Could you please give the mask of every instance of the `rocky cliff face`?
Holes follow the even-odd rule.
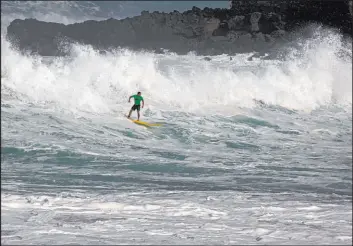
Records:
[[[352,31],[352,16],[350,15],[349,2],[343,1],[291,1],[284,2],[260,1],[249,0],[251,1],[234,1],[231,9],[214,9],[206,8],[202,10],[195,7],[191,10],[180,13],[176,11],[169,13],[150,12],[143,11],[140,16],[121,20],[111,19],[103,21],[89,21],[68,25],[43,22],[32,19],[21,20],[15,19],[9,26],[7,32],[9,38],[20,50],[33,52],[47,56],[68,54],[64,44],[74,42],[91,45],[99,50],[107,50],[119,47],[125,47],[135,49],[145,49],[160,52],[164,49],[179,53],[184,53],[195,50],[198,54],[213,55],[225,53],[231,54],[235,53],[266,50],[286,40],[286,33],[309,22],[317,22],[338,28],[342,31],[351,35]]]

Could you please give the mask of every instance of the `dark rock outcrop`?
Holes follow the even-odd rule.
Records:
[[[34,19],[21,20],[17,19],[11,22],[7,31],[8,38],[22,51],[28,51],[47,56],[56,55],[64,55],[68,53],[66,44],[71,43],[89,44],[100,50],[107,50],[122,47],[149,50],[162,54],[164,49],[179,53],[184,53],[195,50],[198,54],[213,55],[225,53],[231,54],[240,52],[261,51],[267,50],[276,45],[285,42],[287,33],[301,26],[310,22],[322,23],[339,29],[343,32],[352,35],[352,21],[351,10],[347,1],[264,1],[248,0],[246,1],[234,1],[231,9],[214,9],[206,8],[202,10],[196,7],[182,13],[175,11],[168,13],[142,11],[140,16],[121,20],[109,19],[102,21],[88,21],[68,25],[38,21]]]

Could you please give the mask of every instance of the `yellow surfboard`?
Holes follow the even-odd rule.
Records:
[[[128,119],[136,124],[148,127],[160,126],[163,124],[155,123],[149,123],[142,121],[132,119],[127,117],[126,115],[124,116],[128,118]]]

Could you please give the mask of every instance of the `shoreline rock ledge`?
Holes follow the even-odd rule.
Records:
[[[278,1],[259,1],[255,0],[239,1],[233,0],[231,9],[216,9],[206,8],[202,10],[196,7],[182,13],[175,11],[168,13],[142,11],[140,16],[118,20],[112,18],[101,21],[88,20],[84,22],[67,25],[30,19],[21,20],[17,19],[11,22],[7,29],[7,36],[11,43],[22,51],[34,53],[45,56],[63,56],[69,53],[66,44],[73,43],[88,44],[101,51],[111,50],[119,47],[137,50],[147,50],[162,53],[164,49],[181,54],[193,51],[200,55],[216,55],[225,53],[230,54],[249,52],[255,51],[260,52],[268,50],[286,42],[292,31],[309,23],[319,23],[336,28],[347,35],[352,36],[352,5],[350,1],[302,1],[298,0]]]

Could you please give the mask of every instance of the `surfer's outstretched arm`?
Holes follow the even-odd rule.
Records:
[[[142,108],[144,108],[144,100],[142,98]]]
[[[130,101],[133,96],[130,96],[128,102],[130,102]]]

